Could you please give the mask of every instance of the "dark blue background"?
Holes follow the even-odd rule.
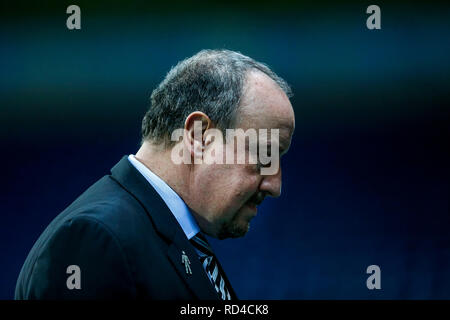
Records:
[[[450,7],[442,3],[406,4],[402,2],[378,3],[382,11],[382,30],[370,31],[365,27],[367,3],[359,2],[293,5],[288,2],[211,5],[204,1],[195,5],[179,1],[168,7],[140,2],[121,4],[115,1],[90,3],[81,1],[82,30],[69,32],[65,27],[65,10],[69,3],[35,5],[4,2],[1,12],[0,91],[1,104],[0,141],[2,147],[0,197],[0,299],[11,299],[19,271],[31,247],[48,223],[90,185],[102,176],[125,154],[135,153],[139,147],[141,119],[146,110],[149,94],[173,64],[204,48],[226,48],[239,51],[268,64],[291,84],[295,95],[292,101],[296,114],[296,130],[290,151],[283,159],[283,191],[280,199],[269,199],[263,204],[246,237],[234,240],[211,241],[240,298],[264,299],[409,299],[450,298],[449,162]],[[366,268],[373,263],[381,267],[381,290],[368,291]]]

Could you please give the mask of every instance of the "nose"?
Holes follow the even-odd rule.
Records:
[[[280,166],[276,174],[270,175],[264,175],[262,176],[263,178],[261,182],[260,189],[262,191],[264,191],[269,195],[273,197],[279,197],[281,193],[281,176],[282,178],[281,170],[281,166]]]

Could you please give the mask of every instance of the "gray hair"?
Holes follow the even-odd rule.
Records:
[[[170,140],[171,134],[175,129],[183,128],[185,120],[189,114],[195,111],[200,111],[206,114],[217,127],[224,132],[228,128],[234,128],[237,109],[240,103],[246,78],[248,72],[254,70],[262,72],[275,81],[288,97],[293,96],[288,84],[271,70],[268,66],[238,52],[227,50],[202,50],[193,56],[180,62],[168,72],[165,78],[152,93],[150,100],[151,104],[142,121],[142,142],[149,140],[157,144],[163,143],[167,146],[172,146],[175,142]]]

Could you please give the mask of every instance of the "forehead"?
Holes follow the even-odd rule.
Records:
[[[279,129],[280,137],[280,143],[284,144],[289,143],[295,127],[295,118],[292,106],[287,96],[282,90],[270,77],[259,71],[255,71],[248,74],[237,116],[237,121],[236,126],[240,128],[247,129],[251,128],[258,129]]]

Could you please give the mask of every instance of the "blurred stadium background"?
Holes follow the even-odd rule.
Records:
[[[295,95],[292,100],[296,114],[296,130],[290,151],[283,159],[283,192],[281,198],[264,202],[246,238],[211,242],[240,298],[245,299],[450,299],[449,166],[450,5],[443,2],[361,1],[334,2],[330,1],[217,3],[176,1],[164,4],[147,1],[70,1],[31,3],[2,1],[0,17],[0,142],[2,147],[0,197],[0,299],[11,299],[20,269],[32,245],[49,222],[91,184],[105,174],[123,155],[137,152],[140,139],[140,123],[148,105],[148,96],[172,65],[204,48],[225,48],[238,51],[266,63],[291,84]],[[66,29],[66,7],[75,3],[81,7],[82,30],[70,31]],[[382,29],[371,31],[366,28],[366,7],[377,3],[381,9]],[[381,290],[368,290],[366,268],[373,263],[381,267]]]

